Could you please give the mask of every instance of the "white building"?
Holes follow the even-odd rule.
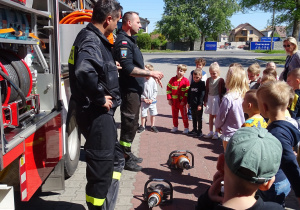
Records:
[[[143,29],[145,33],[148,33],[148,26],[150,23],[150,21],[146,18],[141,18],[140,16],[140,21],[142,26],[142,30]]]

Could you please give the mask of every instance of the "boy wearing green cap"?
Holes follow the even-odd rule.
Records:
[[[289,104],[290,98],[294,96],[294,92],[290,86],[286,83],[281,81],[276,81],[262,84],[257,91],[258,104],[261,115],[266,118],[269,118],[270,122],[267,128],[268,131],[279,140],[283,148],[282,157],[279,170],[275,176],[275,182],[268,191],[263,192],[259,190],[259,193],[265,201],[273,201],[285,206],[285,197],[289,194],[291,186],[292,187],[299,202],[300,202],[300,169],[296,159],[296,156],[293,149],[297,144],[300,138],[300,132],[294,125],[287,121],[286,122],[285,112]]]
[[[278,210],[284,209],[282,206],[274,202],[264,202],[260,197],[255,195],[258,189],[265,190],[270,188],[275,179],[275,175],[279,168],[282,150],[282,147],[279,141],[264,128],[250,127],[243,127],[236,131],[236,132],[231,138],[228,143],[225,154],[221,154],[219,157],[217,166],[218,172],[215,174],[212,186],[208,189],[206,193],[200,196],[195,210],[230,209],[240,209],[263,210],[267,209]],[[222,179],[224,182],[224,196],[220,196],[221,184]]]

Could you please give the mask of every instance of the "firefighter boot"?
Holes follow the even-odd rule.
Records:
[[[136,157],[133,153],[130,153],[128,154],[131,160],[132,159],[134,162],[138,163],[142,163],[143,159],[143,158]]]
[[[138,165],[137,164],[132,158],[128,158],[130,159],[126,160],[124,169],[126,170],[133,171],[137,172],[142,170],[142,167]]]

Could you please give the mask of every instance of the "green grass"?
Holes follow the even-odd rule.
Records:
[[[158,52],[161,53],[174,53],[181,52],[183,51],[177,50],[168,50],[170,49],[164,50],[149,50],[141,49],[141,52],[152,53]]]
[[[274,54],[286,54],[286,51],[284,50],[271,50],[273,51],[267,50],[255,50],[252,52],[259,53]]]
[[[273,61],[274,62],[277,64],[285,64],[286,56],[268,56],[264,57],[259,57],[255,59],[261,60],[267,62]]]

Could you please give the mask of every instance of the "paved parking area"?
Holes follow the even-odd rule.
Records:
[[[206,52],[192,52],[161,54],[153,53],[144,54],[145,64],[151,63],[155,69],[163,72],[165,76],[162,81],[165,88],[159,88],[158,105],[158,109],[159,113],[156,124],[160,132],[156,134],[149,131],[145,131],[141,134],[137,134],[133,144],[133,152],[137,155],[143,157],[145,161],[140,165],[144,168],[140,173],[125,171],[122,173],[121,182],[116,210],[148,209],[147,205],[143,202],[142,197],[145,182],[150,178],[163,178],[170,181],[173,185],[174,189],[174,200],[172,204],[161,207],[156,207],[153,209],[192,209],[198,196],[205,191],[210,184],[214,173],[216,172],[215,166],[218,155],[222,152],[221,141],[217,141],[202,139],[198,139],[183,135],[180,131],[174,134],[169,132],[172,126],[171,109],[166,101],[165,90],[167,84],[170,78],[176,74],[176,65],[182,63],[188,65],[187,77],[194,68],[194,60],[198,57],[203,57],[207,60],[207,64],[204,69],[208,74],[208,66],[213,62],[217,61],[221,67],[221,76],[225,77],[229,64],[233,62],[239,62],[246,68],[250,65],[255,62],[254,58],[259,56],[258,55],[240,50],[226,50],[228,51]],[[49,210],[82,210],[87,209],[85,202],[85,186],[86,182],[85,171],[84,152],[82,148],[79,165],[74,175],[65,182],[66,188],[62,191],[47,193],[36,193],[34,197],[27,203],[18,203],[15,209],[26,210]],[[165,165],[170,152],[177,149],[190,150],[195,156],[195,168],[181,172],[168,169]],[[291,209],[297,209],[297,201],[292,194],[287,200],[287,206]],[[204,114],[203,132],[208,132],[207,116]],[[119,109],[114,117],[118,125],[120,124],[120,116]],[[182,122],[179,120],[179,130],[183,131]],[[276,70],[279,74],[282,70],[281,66]],[[263,69],[265,64],[261,63]]]

